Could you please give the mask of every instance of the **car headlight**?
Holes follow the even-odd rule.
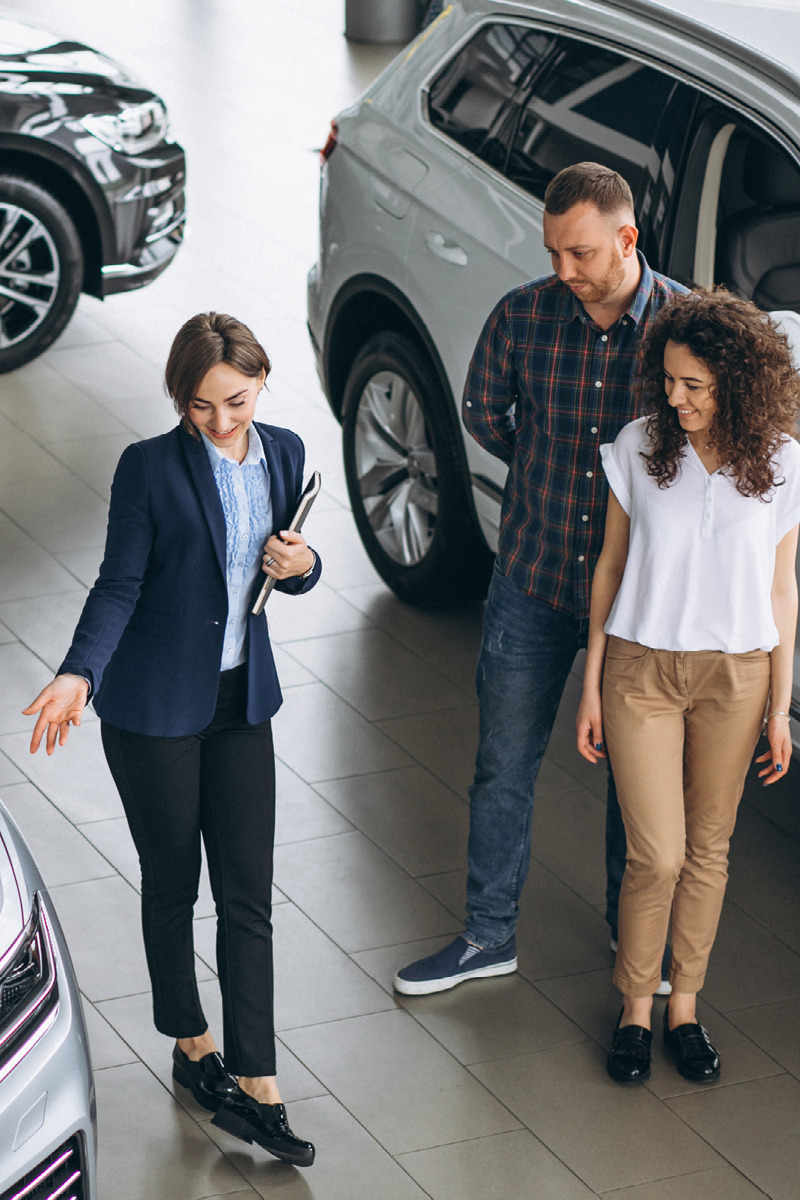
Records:
[[[144,102],[123,108],[117,113],[86,115],[81,120],[82,125],[94,136],[117,151],[134,156],[146,153],[162,142],[168,136],[169,124],[165,106],[156,96]]]
[[[58,1004],[58,992],[53,952],[39,894],[34,896],[31,917],[25,929],[10,952],[0,973],[0,1079],[4,1078],[48,1029]]]

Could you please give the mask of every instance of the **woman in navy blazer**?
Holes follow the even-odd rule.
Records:
[[[35,753],[45,735],[47,753],[64,744],[90,696],[101,721],[104,750],[127,816],[142,868],[142,926],[152,986],[156,1028],[175,1039],[172,1076],[215,1114],[214,1123],[248,1143],[254,1140],[281,1160],[308,1167],[315,1148],[291,1133],[276,1083],[273,1013],[271,898],[274,827],[274,760],[270,721],[282,702],[265,616],[250,613],[266,573],[280,590],[296,596],[315,586],[322,564],[300,534],[287,529],[303,487],[304,446],[292,431],[253,422],[256,400],[270,370],[269,358],[248,328],[229,316],[209,312],[190,319],[176,335],[167,365],[166,384],[182,422],[169,433],[129,446],[122,455],[112,485],[105,556],[58,675],[24,712],[38,715],[30,746]],[[217,957],[223,1008],[225,1060],[219,1055],[201,1008],[194,971],[192,920],[199,882],[201,837],[205,845],[218,918]]]

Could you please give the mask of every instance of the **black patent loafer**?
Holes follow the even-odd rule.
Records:
[[[695,1083],[713,1083],[719,1078],[721,1067],[719,1054],[711,1042],[705,1028],[697,1022],[679,1025],[670,1030],[668,1022],[668,1009],[664,1012],[664,1043],[672,1055],[679,1072],[686,1079]]]
[[[314,1162],[315,1150],[314,1145],[295,1136],[289,1127],[285,1107],[282,1103],[270,1105],[260,1103],[237,1086],[236,1091],[218,1110],[211,1123],[247,1143],[255,1142],[280,1160],[299,1167],[309,1167]]]
[[[211,1052],[197,1061],[192,1061],[176,1044],[173,1049],[173,1079],[182,1086],[191,1091],[196,1102],[208,1111],[216,1112],[224,1101],[238,1088],[235,1078],[228,1073],[219,1052]]]
[[[628,1084],[641,1084],[650,1078],[652,1031],[641,1026],[632,1024],[614,1029],[612,1045],[607,1057],[607,1069],[610,1076],[618,1082]]]

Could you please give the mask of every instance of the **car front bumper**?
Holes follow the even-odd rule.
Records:
[[[39,891],[43,919],[53,956],[58,994],[56,1008],[48,1013],[42,1027],[31,1031],[27,1046],[11,1068],[8,1063],[0,1063],[0,1178],[0,1200],[45,1195],[79,1196],[83,1200],[96,1200],[96,1101],[87,1036],[80,997],[64,936],[48,893]]]

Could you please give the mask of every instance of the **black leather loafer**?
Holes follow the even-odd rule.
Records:
[[[271,1105],[261,1104],[237,1086],[235,1093],[219,1108],[211,1123],[247,1143],[255,1142],[280,1160],[302,1168],[312,1165],[315,1155],[314,1145],[295,1136],[289,1127],[285,1108],[282,1103]]]
[[[652,1032],[648,1029],[633,1024],[614,1029],[612,1045],[608,1055],[607,1068],[609,1075],[618,1082],[629,1084],[642,1084],[650,1077]]]
[[[198,1061],[192,1061],[176,1044],[173,1049],[173,1079],[181,1085],[191,1091],[196,1102],[209,1111],[216,1112],[220,1106],[238,1087],[235,1078],[228,1073],[219,1052],[209,1053]]]
[[[668,1009],[664,1010],[664,1043],[673,1056],[679,1073],[689,1081],[697,1083],[708,1083],[716,1081],[720,1075],[721,1066],[719,1055],[709,1038],[706,1029],[698,1022],[679,1025],[673,1029],[668,1028]]]

